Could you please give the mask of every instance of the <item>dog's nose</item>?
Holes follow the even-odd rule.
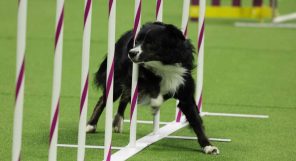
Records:
[[[130,57],[134,57],[140,52],[135,50],[134,50],[130,50],[129,53]]]

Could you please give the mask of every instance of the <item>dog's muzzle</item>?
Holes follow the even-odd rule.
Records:
[[[131,49],[128,54],[128,57],[135,63],[139,62],[139,58],[141,53],[142,53],[141,45],[140,45],[138,46],[137,46]]]

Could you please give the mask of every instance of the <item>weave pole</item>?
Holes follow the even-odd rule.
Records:
[[[20,161],[21,159],[21,155],[22,133],[23,112],[24,98],[24,92],[25,70],[25,59],[26,37],[26,32],[27,10],[27,0],[19,0],[18,2],[18,6],[17,37],[17,42],[16,75],[16,87],[15,100],[14,119],[13,130],[12,157],[12,161]]]
[[[87,118],[87,114],[88,96],[88,92],[89,64],[90,43],[91,29],[92,6],[92,0],[85,0],[84,19],[83,43],[82,48],[82,64],[81,85],[81,89],[80,110],[79,128],[78,137],[78,146],[77,159],[78,161],[82,161],[84,160],[85,150],[85,143]]]
[[[56,161],[57,159],[57,152],[58,130],[59,114],[60,98],[61,81],[62,69],[62,61],[63,39],[63,35],[64,13],[64,0],[57,0],[56,17],[56,22],[55,43],[54,65],[54,67],[53,82],[51,111],[50,130],[49,147],[49,151],[48,160],[51,161]]]
[[[163,0],[157,0],[156,3],[156,21],[161,22],[163,21]],[[159,130],[160,122],[160,110],[159,108],[156,112],[156,114],[154,116],[153,120],[153,124],[154,130],[152,131],[157,132]]]
[[[138,90],[138,76],[139,68],[137,64],[133,63],[132,78],[131,104],[130,121],[130,137],[129,146],[131,147],[135,147],[136,145],[136,135],[137,117],[137,108]],[[142,0],[135,0],[135,11],[134,16],[135,14],[134,23],[133,33],[134,41],[134,47],[135,45],[135,41],[138,33],[140,29],[141,17],[141,8]]]
[[[206,0],[200,0],[199,9],[200,7],[199,14],[198,33],[198,41],[197,50],[198,54],[197,67],[197,81],[196,92],[195,100],[197,104],[197,106],[201,116],[214,116],[233,117],[253,118],[269,118],[269,116],[267,115],[262,115],[244,114],[226,113],[222,113],[204,112],[202,109],[202,102],[203,82],[203,77],[204,57],[204,44],[205,24],[205,18],[206,4]],[[253,6],[260,5],[262,5],[262,0],[253,0]]]
[[[197,50],[198,54],[197,67],[197,80],[195,101],[196,101],[199,112],[202,113],[202,99],[203,81],[203,75],[204,57],[204,41],[205,23],[205,18],[206,4],[206,0],[200,0],[200,4],[199,5],[200,9],[199,12],[199,16],[198,21],[199,19],[198,28],[198,43]]]
[[[114,74],[114,62],[115,42],[115,33],[116,13],[116,0],[109,0],[109,14],[108,35],[108,46],[107,67],[107,72],[106,89],[106,99],[107,99],[106,103],[106,107],[105,128],[105,133],[104,154],[104,159],[105,161],[109,161],[111,160],[111,156],[112,136],[112,130],[113,100],[113,86],[114,78],[113,80]]]
[[[188,24],[189,16],[190,0],[183,0],[183,4],[182,19],[181,30],[185,38],[187,38],[187,34]],[[176,122],[180,122],[181,120],[182,114],[181,110],[177,107],[176,110],[176,114],[175,118]],[[176,106],[178,106],[179,101],[177,101],[176,104]]]

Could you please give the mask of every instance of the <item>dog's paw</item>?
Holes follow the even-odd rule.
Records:
[[[92,125],[88,124],[86,127],[86,133],[92,133],[96,132],[96,125]]]
[[[118,114],[116,114],[113,121],[113,131],[116,133],[122,133],[123,129],[123,123],[124,121],[122,116]]]
[[[203,147],[203,150],[205,154],[211,154],[216,155],[220,153],[218,148],[214,146],[210,145]]]

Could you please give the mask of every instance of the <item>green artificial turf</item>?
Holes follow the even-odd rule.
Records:
[[[210,160],[231,161],[280,161],[296,160],[295,152],[296,136],[295,120],[296,108],[296,29],[259,28],[236,28],[233,24],[236,20],[207,20],[205,43],[204,99],[204,111],[255,114],[268,114],[270,118],[264,119],[229,118],[221,117],[203,117],[208,137],[232,138],[232,143],[212,143],[220,148],[221,154],[217,156],[204,155],[195,141],[165,139],[152,145],[129,160],[140,161]],[[22,153],[22,160],[33,161],[47,161],[52,84],[52,76],[54,49],[55,1],[37,0],[28,0],[28,16],[25,85],[25,96]],[[59,132],[59,143],[76,144],[79,114],[80,84],[83,21],[83,1],[74,0],[66,1],[65,14],[63,68]],[[13,121],[16,48],[17,1],[3,0],[0,3],[0,74],[0,161],[6,161],[11,160],[12,126]],[[92,32],[90,66],[90,81],[107,50],[107,27],[108,7],[107,0],[93,1]],[[133,16],[134,2],[130,0],[118,0],[117,5],[116,38],[133,26]],[[180,26],[181,22],[182,0],[165,1],[164,8],[164,21]],[[98,145],[103,145],[104,140],[104,113],[99,122],[97,133],[87,135],[87,144]],[[155,1],[143,0],[142,22],[153,21],[155,17]],[[161,109],[161,121],[170,121],[174,119],[175,101],[168,101]],[[76,149],[58,148],[58,161],[71,161],[76,160]],[[129,128],[126,123],[123,134],[113,134],[113,146],[122,146],[128,144]],[[296,1],[292,0],[279,0],[279,13],[295,12]],[[89,94],[89,102],[88,115],[90,115],[95,104],[101,93],[91,84]],[[86,149],[86,160],[103,160],[103,150]],[[197,28],[197,22],[189,22],[189,37],[196,46]],[[152,120],[149,107],[140,106],[138,119]],[[144,136],[153,129],[152,125],[138,125],[138,137]],[[188,127],[176,132],[176,135],[194,136],[193,132]],[[125,116],[129,116],[128,109]],[[117,102],[114,109],[114,112],[117,108]]]

